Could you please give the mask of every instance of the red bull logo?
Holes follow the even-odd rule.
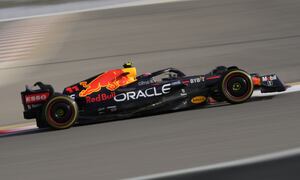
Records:
[[[116,96],[115,92],[111,92],[110,94],[99,94],[95,97],[86,96],[85,99],[86,97],[86,102],[87,104],[91,103],[95,103],[100,102],[107,101],[111,99]]]
[[[115,91],[118,87],[124,86],[135,81],[135,78],[136,72],[135,68],[125,68],[127,69],[123,69],[111,70],[106,72],[100,75],[94,79],[89,83],[88,84],[85,80],[84,82],[80,82],[80,85],[84,87],[85,89],[86,90],[82,90],[79,94],[80,97],[85,97],[95,92],[99,92],[101,89],[105,87],[107,89],[111,91]]]

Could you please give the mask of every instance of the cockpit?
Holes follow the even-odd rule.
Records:
[[[168,68],[161,70],[151,73],[146,73],[141,75],[136,78],[139,80],[145,80],[149,79],[154,82],[159,82],[168,81],[174,79],[180,78],[185,76],[185,74],[177,69],[173,68]]]

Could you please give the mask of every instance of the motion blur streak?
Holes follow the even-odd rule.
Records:
[[[6,62],[10,62],[12,61],[25,59],[29,57],[33,50],[34,49],[38,47],[40,43],[44,40],[44,34],[46,34],[48,30],[49,24],[43,24],[41,25],[38,23],[34,26],[30,20],[26,20],[28,21],[24,21],[16,23],[10,23],[5,26],[4,27],[1,31],[0,36],[1,45],[0,46],[0,61],[1,63]],[[18,24],[18,25],[16,28],[16,24]],[[21,26],[20,29],[18,26]]]
[[[94,11],[101,10],[128,7],[155,4],[167,3],[179,1],[188,1],[186,0],[86,0],[84,1],[69,1],[69,3],[59,3],[55,4],[55,3],[43,5],[36,6],[30,4],[26,6],[6,8],[0,9],[0,22],[5,22],[35,18],[62,15],[71,14]]]
[[[23,132],[28,130],[32,130],[37,128],[35,124],[30,122],[30,123],[15,124],[11,125],[4,126],[0,126],[0,138],[1,136],[1,135],[5,135],[18,133]]]

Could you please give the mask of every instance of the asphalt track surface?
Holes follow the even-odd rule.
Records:
[[[29,84],[39,80],[53,84],[58,91],[65,86],[96,73],[112,68],[118,67],[129,58],[133,59],[139,72],[149,72],[170,66],[179,68],[188,74],[202,74],[218,65],[237,65],[251,72],[269,73],[276,72],[279,77],[286,82],[300,82],[300,2],[288,0],[282,1],[235,0],[225,1],[198,0],[200,1],[183,2],[108,10],[54,17],[42,18],[23,21],[0,23],[0,31],[10,26],[19,29],[32,26],[39,27],[50,22],[51,27],[44,33],[46,37],[32,53],[22,60],[4,61],[0,67],[1,83],[1,124],[22,122],[22,108],[17,93],[22,90],[25,83]],[[38,132],[0,138],[0,169],[1,179],[119,179],[210,164],[299,147],[300,125],[299,117],[300,93],[293,93],[262,99],[239,105],[227,105],[131,119],[76,127],[67,130]]]

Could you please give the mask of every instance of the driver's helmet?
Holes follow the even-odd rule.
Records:
[[[171,71],[168,75],[170,79],[174,79],[179,77],[178,76],[176,73],[171,73]]]
[[[168,81],[174,79],[178,78],[177,77],[177,74],[176,73],[168,72],[166,74],[165,72],[165,77],[161,79],[164,81]]]
[[[127,62],[123,64],[124,69],[125,68],[129,68],[133,67],[133,63],[131,62]]]

